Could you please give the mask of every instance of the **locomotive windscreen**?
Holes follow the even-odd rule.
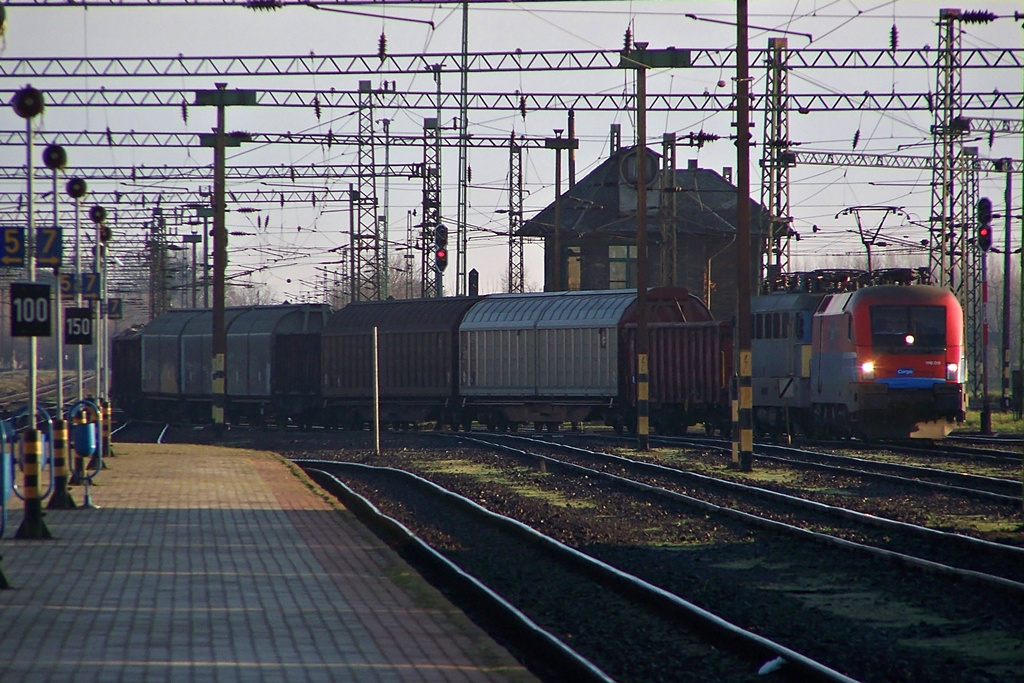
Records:
[[[946,309],[941,306],[873,306],[870,310],[872,346],[875,350],[903,353],[942,353],[946,346]]]

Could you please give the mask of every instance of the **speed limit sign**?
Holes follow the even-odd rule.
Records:
[[[65,345],[89,345],[93,343],[93,320],[92,309],[85,307],[80,308],[69,308],[65,309],[64,332]]]
[[[38,337],[51,335],[51,304],[50,293],[51,289],[49,284],[15,282],[10,284],[10,291],[12,304],[11,311],[11,337]]]

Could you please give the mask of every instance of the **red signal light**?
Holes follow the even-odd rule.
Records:
[[[991,227],[984,225],[979,227],[977,234],[977,243],[979,248],[987,252],[991,248],[992,238]]]

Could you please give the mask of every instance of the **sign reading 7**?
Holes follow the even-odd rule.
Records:
[[[58,267],[61,265],[63,249],[62,246],[62,232],[60,228],[52,227],[43,227],[37,228],[36,235],[36,255],[38,264],[44,266]]]
[[[100,297],[100,286],[101,278],[99,272],[86,272],[82,274],[82,294],[83,298],[91,300],[98,300]]]

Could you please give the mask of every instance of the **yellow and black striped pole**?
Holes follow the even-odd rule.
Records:
[[[109,400],[100,401],[100,409],[103,416],[102,425],[102,440],[101,444],[103,457],[104,460],[112,456],[111,436],[112,418],[112,405]]]
[[[24,456],[23,476],[24,480],[23,490],[24,500],[24,517],[15,535],[15,539],[48,539],[53,538],[44,521],[39,486],[41,445],[40,432],[34,429],[27,429],[22,434],[22,444]]]
[[[637,381],[637,423],[638,449],[642,451],[649,450],[649,388],[648,353],[639,353],[637,357],[638,364]]]
[[[748,0],[737,0],[737,66],[736,88],[737,203],[736,232],[737,298],[735,331],[737,369],[738,373],[735,400],[739,403],[734,411],[733,438],[733,465],[741,471],[748,472],[753,468],[753,439],[751,315],[752,278],[751,257],[750,144],[750,103],[749,99]]]
[[[54,492],[47,506],[48,509],[76,509],[77,505],[73,499],[68,488],[70,470],[69,469],[69,454],[67,436],[67,423],[61,419],[53,420]]]

